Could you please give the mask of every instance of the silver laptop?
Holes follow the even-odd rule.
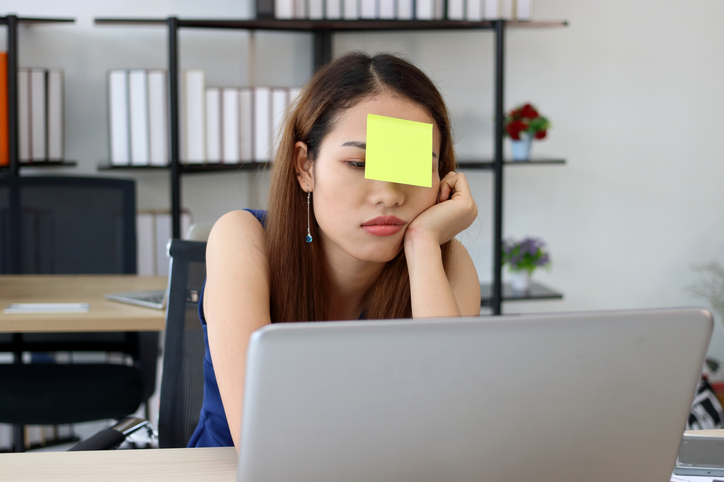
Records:
[[[109,300],[151,308],[158,309],[165,309],[168,296],[168,288],[164,289],[158,290],[148,290],[120,293],[106,294],[105,298]]]
[[[462,481],[608,482],[616,480],[663,482],[670,479],[713,326],[711,314],[701,309],[655,310],[446,319],[278,324],[256,331],[249,345],[238,477],[241,482],[280,481],[338,482],[371,481],[457,482]]]

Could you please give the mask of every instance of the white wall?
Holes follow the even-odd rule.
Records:
[[[724,3],[718,0],[700,0],[696,6],[671,0],[581,2],[562,0],[537,0],[535,19],[569,20],[568,28],[508,32],[506,106],[532,100],[555,124],[547,140],[533,146],[536,154],[567,158],[566,166],[507,168],[505,186],[505,234],[514,236],[537,235],[548,241],[554,261],[552,272],[536,274],[537,279],[565,293],[564,301],[505,304],[505,312],[554,311],[706,305],[684,293],[683,287],[696,278],[689,264],[724,258],[724,188],[724,168],[719,124],[724,105],[721,81],[724,75]],[[70,172],[95,173],[97,163],[107,158],[105,71],[110,68],[165,66],[165,33],[163,28],[95,27],[91,22],[95,16],[243,18],[251,13],[251,0],[232,0],[144,2],[140,0],[116,2],[15,0],[9,11],[30,16],[74,16],[78,22],[72,26],[50,26],[21,29],[21,66],[60,66],[67,71],[67,152],[80,166]],[[492,155],[493,41],[491,32],[426,32],[422,33],[349,33],[335,35],[335,55],[353,49],[394,51],[404,53],[437,81],[453,114],[459,159]],[[311,35],[259,33],[256,40],[256,62],[251,58],[248,32],[183,31],[181,35],[182,66],[206,68],[208,83],[241,85],[249,82],[254,68],[258,84],[281,85],[301,84],[311,73]],[[212,221],[228,210],[256,204],[258,196],[248,196],[251,175],[225,173],[184,177],[183,204],[191,209],[197,220]],[[461,238],[471,252],[482,280],[491,279],[491,174],[483,171],[466,172],[480,207],[480,219]],[[138,173],[139,208],[168,207],[168,176],[164,173]],[[724,360],[724,331],[719,323],[710,352]]]

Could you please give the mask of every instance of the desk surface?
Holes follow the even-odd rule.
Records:
[[[0,454],[0,478],[15,481],[30,481],[51,480],[59,482],[70,481],[144,481],[160,482],[167,481],[235,481],[237,469],[237,453],[233,447],[213,448],[126,450],[79,452],[53,452]]]
[[[165,311],[135,306],[106,300],[103,295],[111,293],[158,289],[165,289],[168,277],[143,277],[132,275],[0,275],[0,333],[118,331],[159,331],[165,328]],[[12,303],[82,303],[90,303],[89,311],[85,313],[11,314],[1,312]]]
[[[196,448],[100,451],[80,452],[48,452],[0,454],[0,472],[3,480],[23,481],[52,480],[60,482],[69,481],[101,480],[110,482],[131,480],[140,482],[189,481],[234,481],[236,477],[238,456],[233,446],[221,448]],[[724,430],[686,432],[692,434],[724,437]]]

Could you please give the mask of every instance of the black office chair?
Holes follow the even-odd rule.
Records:
[[[23,426],[68,424],[103,419],[115,419],[136,411],[141,403],[149,399],[155,388],[158,332],[130,333],[78,333],[0,334],[0,351],[14,353],[15,364],[0,364],[0,423],[14,424],[14,451],[24,450]],[[0,179],[0,274],[136,274],[135,182],[130,180],[89,177],[22,177]],[[126,363],[63,364],[50,362],[22,364],[22,353],[57,352],[76,352],[81,351],[124,353]]]
[[[198,316],[199,298],[206,276],[205,252],[207,243],[173,239],[169,251],[171,259],[170,289],[168,298],[162,373],[158,430],[160,448],[176,448],[185,447],[198,423],[203,397],[203,367],[205,351],[203,331]],[[100,432],[69,450],[99,450],[116,448],[131,434],[143,428],[149,428],[148,421],[136,418],[129,418],[121,421],[115,426]]]

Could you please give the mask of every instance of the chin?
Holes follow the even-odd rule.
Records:
[[[357,258],[362,261],[378,263],[387,263],[393,260],[402,250],[402,245],[394,248],[383,248],[375,246],[371,246],[358,254]]]

